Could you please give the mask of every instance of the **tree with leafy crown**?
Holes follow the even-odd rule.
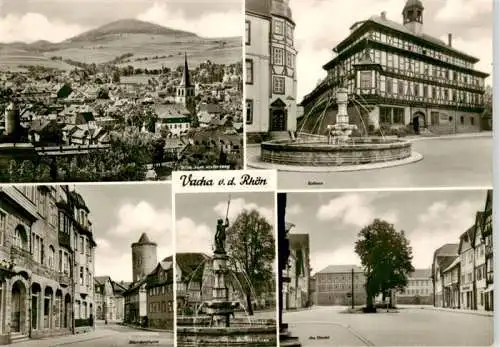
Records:
[[[404,231],[396,232],[394,225],[380,219],[376,219],[369,225],[364,227],[358,234],[358,239],[355,244],[355,251],[360,257],[366,278],[366,283],[365,287],[367,296],[367,303],[366,308],[367,312],[375,312],[373,300],[376,295],[381,294],[385,295],[392,290],[402,291],[407,284],[409,274],[415,270],[412,264],[412,249],[408,240],[405,235]]]

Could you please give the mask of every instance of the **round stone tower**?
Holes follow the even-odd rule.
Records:
[[[7,107],[5,110],[5,135],[9,135],[14,133],[19,129],[20,123],[20,114],[18,106],[13,102],[11,102]]]
[[[156,266],[158,262],[157,255],[157,244],[150,241],[146,233],[143,233],[138,241],[132,244],[132,255],[133,277],[133,282],[139,281],[153,271]]]

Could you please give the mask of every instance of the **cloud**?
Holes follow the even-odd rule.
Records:
[[[102,236],[96,239],[96,275],[110,275],[113,279],[126,281],[132,279],[131,244],[137,241],[142,233],[146,232],[151,241],[157,243],[157,254],[160,260],[168,256],[172,255],[172,223],[171,210],[167,207],[158,209],[147,202],[142,201],[136,204],[125,204],[120,207],[114,217],[116,220],[113,227],[101,234]],[[123,252],[124,248],[128,251]]]
[[[247,211],[256,210],[272,225],[274,225],[274,209],[269,207],[259,206],[255,203],[247,203],[242,197],[237,199],[233,199],[230,203],[228,217],[230,221],[234,221],[242,211],[247,210]],[[227,210],[227,201],[221,201],[214,207],[214,211],[221,217],[225,218]]]
[[[345,194],[337,198],[331,200],[325,205],[320,206],[317,213],[317,218],[323,221],[338,221],[342,223],[359,227],[363,227],[370,223],[376,218],[382,219],[394,224],[398,221],[398,215],[396,211],[390,211],[377,212],[373,204],[372,204],[376,197],[376,194]]]
[[[294,204],[286,209],[287,215],[298,215],[302,213],[303,211],[303,210],[300,204]]]
[[[213,238],[215,234],[215,220],[214,223],[213,230],[205,224],[196,224],[191,218],[184,217],[176,221],[175,234],[176,232],[176,252],[199,252],[210,253],[213,242]]]
[[[21,15],[9,14],[5,16],[0,16],[0,38],[1,42],[13,42],[18,41],[30,43],[39,40],[45,40],[53,42],[59,42],[79,34],[88,29],[80,25],[67,23],[61,20],[55,19],[50,20],[44,15],[37,13],[28,13]]]
[[[169,1],[156,1],[152,6],[136,17],[141,20],[147,21],[167,27],[189,31],[203,37],[219,37],[242,36],[243,26],[241,11],[212,12],[203,14],[197,18],[188,18],[185,12],[179,9],[175,9]]]
[[[442,8],[438,11],[436,15],[436,19],[441,21],[456,22],[465,22],[470,20],[476,16],[485,13],[490,13],[491,15],[493,2],[490,0],[447,0]]]
[[[418,216],[418,223],[416,227],[407,234],[414,252],[413,265],[417,268],[427,268],[431,266],[433,253],[438,248],[444,244],[449,243],[458,243],[460,235],[473,225],[478,204],[471,201],[466,200],[461,202],[451,203],[442,201],[434,203]]]

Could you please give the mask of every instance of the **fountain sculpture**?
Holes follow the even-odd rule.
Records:
[[[250,159],[249,166],[259,168],[277,168],[281,170],[292,170],[293,166],[300,167],[302,171],[307,171],[307,166],[316,171],[333,171],[354,170],[370,168],[376,168],[406,164],[422,159],[420,154],[412,152],[412,146],[410,142],[396,138],[380,137],[356,137],[352,136],[353,131],[357,130],[357,125],[350,124],[347,109],[349,101],[347,88],[341,87],[336,90],[335,97],[338,108],[335,124],[327,125],[327,136],[314,134],[300,133],[295,139],[273,140],[262,143],[260,157],[255,160]]]
[[[245,319],[235,318],[235,312],[241,305],[229,299],[228,276],[231,271],[228,265],[230,260],[225,248],[226,234],[229,223],[226,213],[226,220],[218,219],[215,236],[215,248],[211,262],[211,269],[213,280],[212,297],[201,304],[194,317],[188,316],[177,316],[177,346],[181,347],[188,346],[212,347],[229,346],[277,346],[277,329],[276,320],[254,319],[249,316]],[[204,308],[203,315],[199,315],[201,308]]]

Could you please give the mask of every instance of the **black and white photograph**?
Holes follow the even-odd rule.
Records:
[[[277,346],[276,303],[276,277],[275,196],[275,192],[248,192],[220,193],[175,194],[175,236],[176,262],[177,346]]]
[[[45,347],[69,345],[74,346],[127,346],[134,344],[153,346],[174,346],[173,327],[174,318],[173,301],[173,243],[171,199],[164,199],[171,194],[171,184],[150,184],[102,185],[14,185],[0,187],[0,213],[1,241],[0,249],[1,295],[0,345]]]
[[[434,190],[430,191],[398,191],[333,193],[325,192],[278,193],[277,201],[278,243],[280,266],[280,292],[284,298],[280,305],[280,326],[287,328],[285,336],[298,346],[493,346],[493,277],[494,268],[493,257],[492,190]]]
[[[437,187],[489,187],[492,183],[492,68],[493,60],[492,29],[493,25],[492,0],[380,0],[331,1],[323,0],[247,0],[245,19],[246,161],[249,169],[278,169],[279,189],[331,189]]]
[[[174,170],[229,170],[243,168],[243,141],[242,2],[238,0],[199,0],[191,1],[169,0],[46,0],[1,0],[0,9],[0,182],[80,182],[169,180]]]

